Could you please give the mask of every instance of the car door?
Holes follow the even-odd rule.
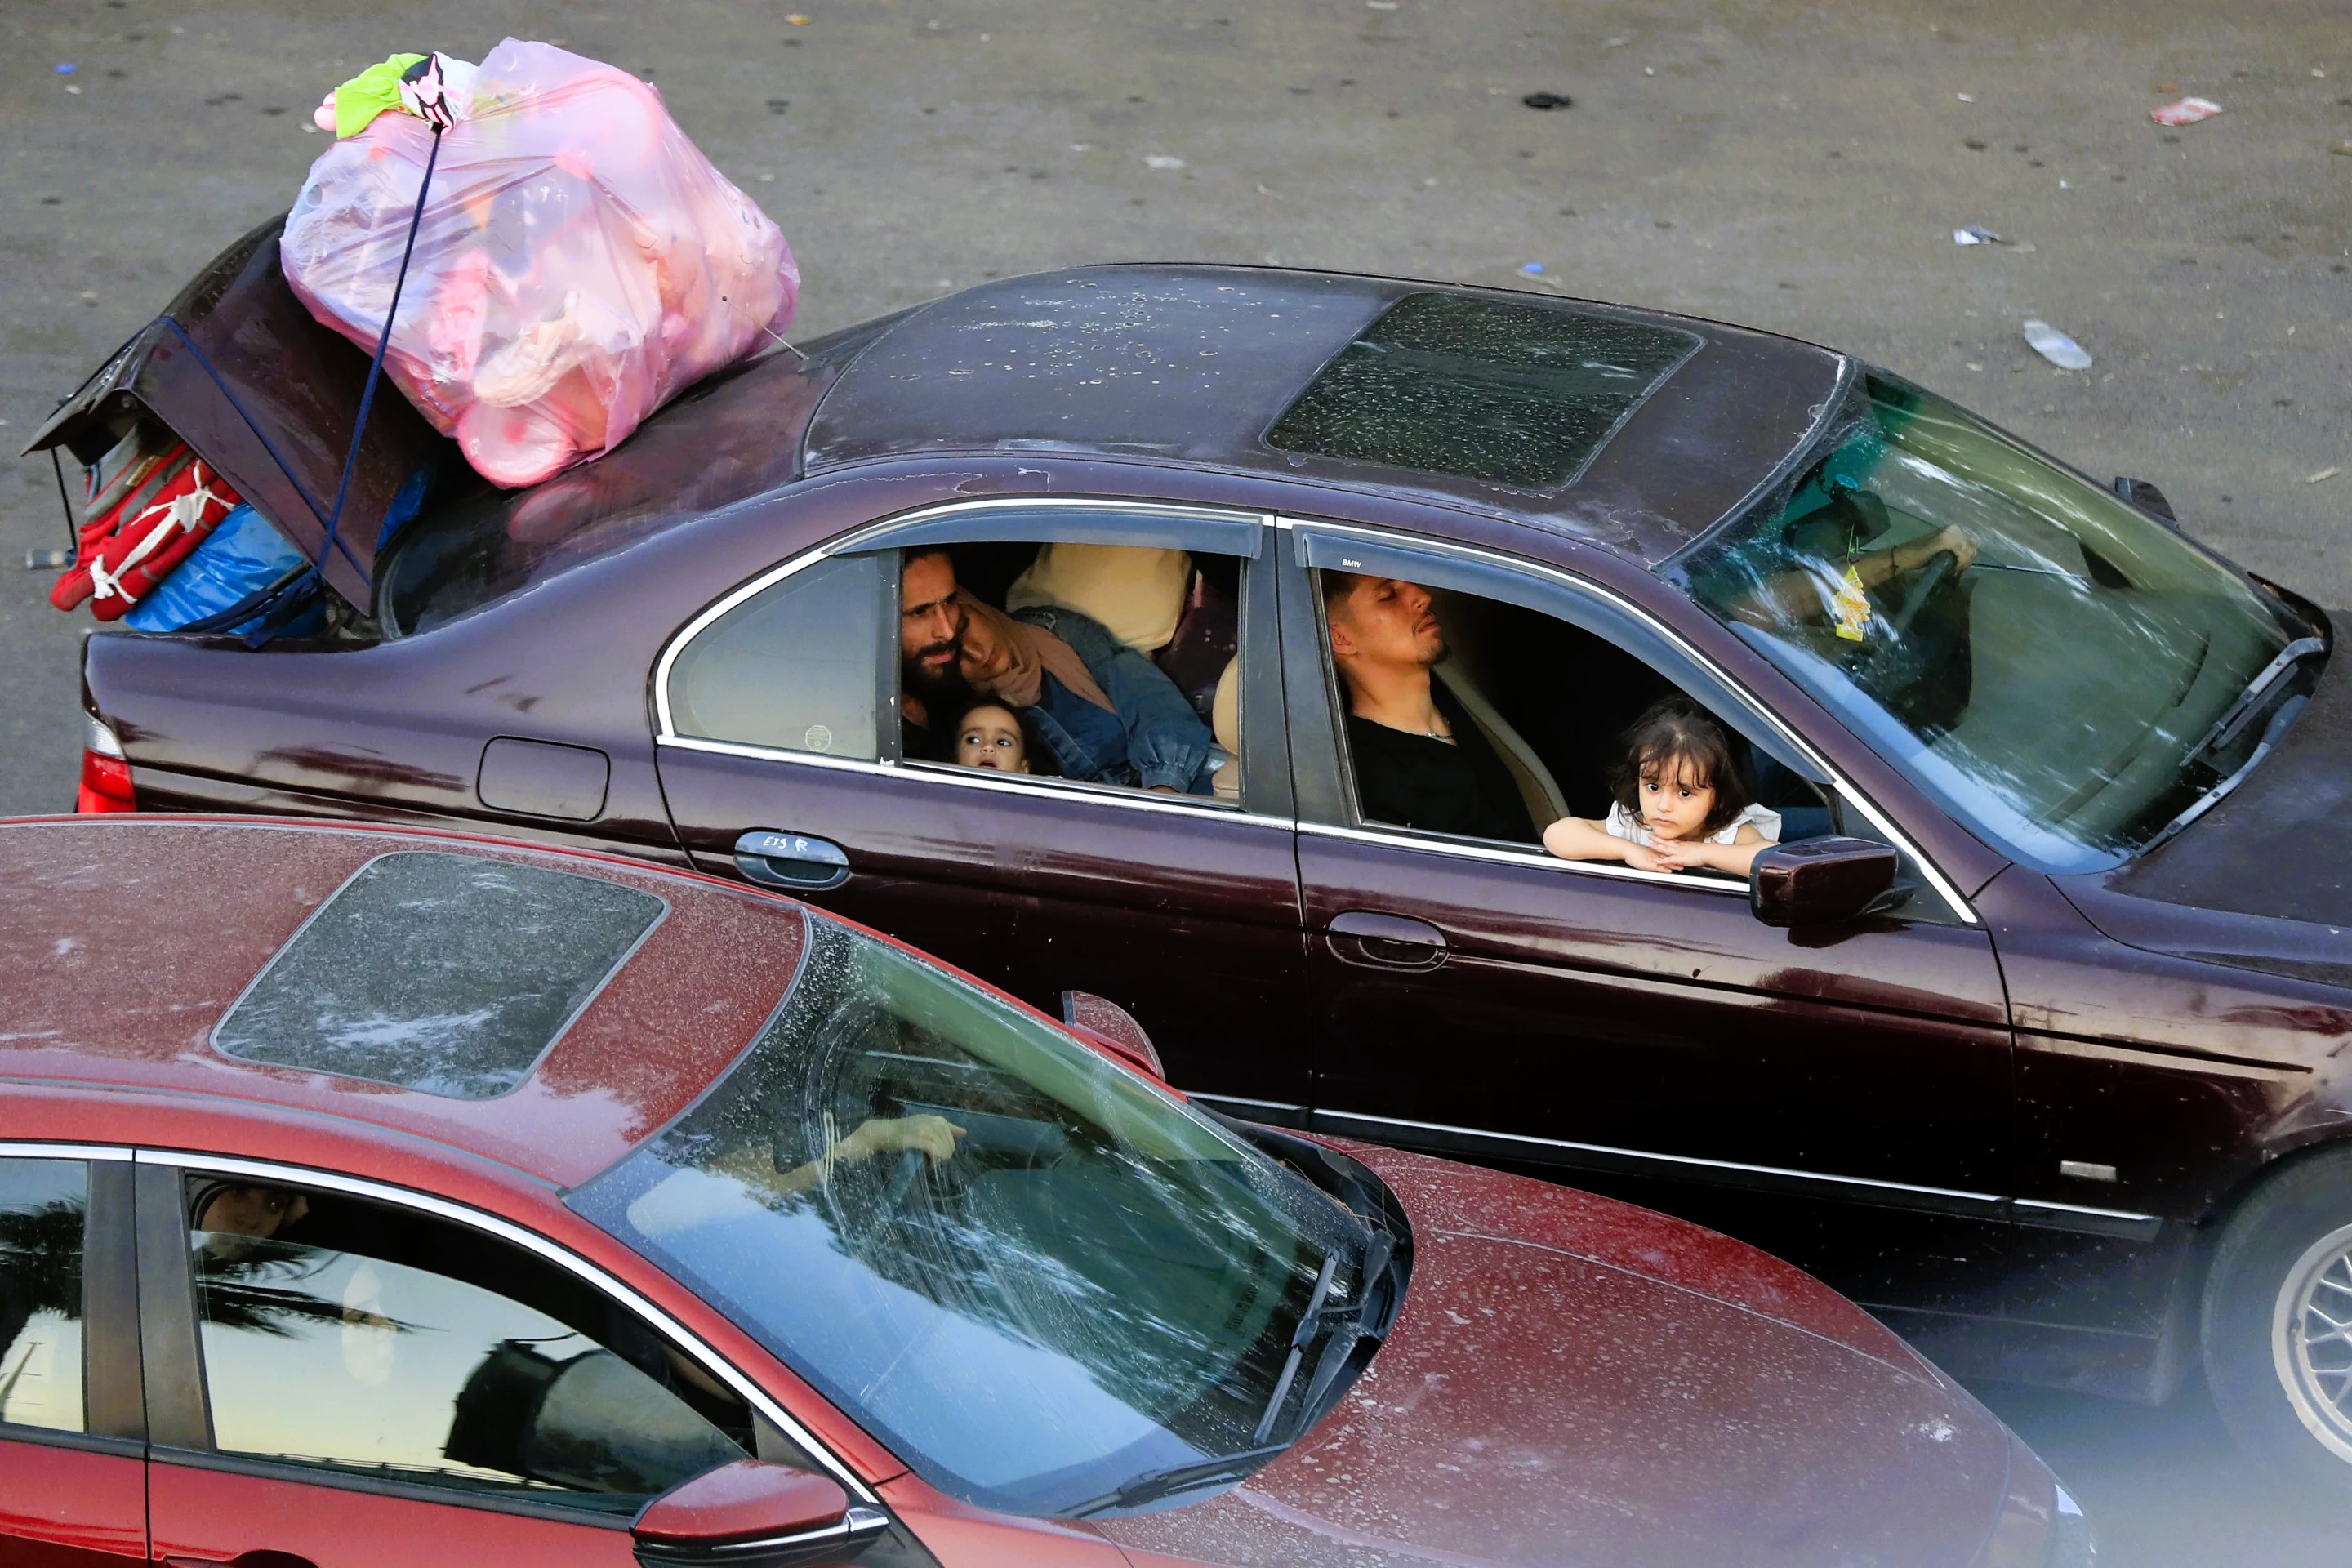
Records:
[[[516,1568],[628,1568],[635,1563],[629,1524],[651,1498],[722,1464],[753,1457],[847,1475],[783,1433],[664,1330],[583,1277],[508,1237],[392,1192],[314,1173],[143,1153],[137,1170],[138,1274],[146,1395],[153,1439],[148,1496],[156,1559],[184,1563],[268,1563],[281,1568],[446,1568],[449,1563],[495,1563]],[[876,1560],[908,1563],[901,1538]]]
[[[1124,1005],[1150,1032],[1174,1082],[1254,1098],[1296,1101],[1304,1064],[1264,1047],[1295,1033],[1302,962],[1273,578],[1265,549],[1270,521],[1255,513],[1128,502],[1022,500],[954,503],[897,518],[781,564],[719,600],[672,639],[654,674],[660,778],[680,840],[704,869],[781,887],[911,942],[1050,1010],[1065,989],[1095,992]],[[908,758],[900,739],[899,565],[906,552],[944,546],[971,564],[1063,543],[1181,552],[1230,577],[1239,628],[1230,676],[1237,791],[1186,795],[984,771]],[[959,591],[1003,596],[974,580]]]
[[[137,1375],[136,1323],[131,1255],[131,1167],[127,1152],[0,1143],[0,1562],[33,1568],[99,1568],[143,1562],[148,1554],[143,1422]]]
[[[1540,788],[1592,801],[1576,815],[1601,816],[1590,774],[1645,692],[1679,690],[1712,710],[1780,783],[1789,832],[1888,835],[1817,759],[1651,618],[1557,572],[1357,528],[1300,522],[1282,556],[1286,658],[1299,797],[1302,892],[1320,1023],[1310,1090],[1314,1126],[1478,1157],[1688,1184],[1981,1218],[2002,1214],[2009,1176],[2011,1089],[2006,1005],[1990,941],[1970,911],[1911,856],[1916,892],[1895,913],[1831,929],[1772,930],[1749,913],[1744,880],[1557,859],[1539,849],[1367,823],[1357,811],[1318,584],[1322,570],[1398,578],[1433,589],[1507,647],[1456,647],[1439,668],[1515,771],[1534,819]],[[1538,693],[1512,725],[1496,691],[1514,686]]]

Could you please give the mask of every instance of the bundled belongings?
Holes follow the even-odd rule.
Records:
[[[257,595],[289,581],[307,569],[310,562],[248,505],[237,505],[171,575],[123,618],[123,625],[140,632],[171,632],[218,618],[233,621],[230,612]],[[323,604],[314,600],[297,616],[278,629],[278,636],[312,636],[324,626]],[[228,634],[244,633],[259,620],[258,616],[220,627]]]
[[[397,57],[339,89],[320,112],[340,138],[316,163],[286,223],[280,251],[287,281],[315,317],[371,353],[377,348],[429,164],[432,172],[383,369],[435,428],[454,437],[472,467],[498,485],[526,486],[613,447],[677,392],[780,335],[797,302],[798,271],[778,227],[710,164],[671,120],[655,89],[622,71],[547,45],[506,39],[477,68],[440,57]]]
[[[52,605],[68,611],[88,601],[100,621],[117,620],[146,598],[242,501],[240,495],[181,441],[141,421],[88,471],[88,494],[79,512],[75,563],[51,589]]]

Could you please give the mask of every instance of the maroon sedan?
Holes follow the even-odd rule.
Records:
[[[65,819],[0,826],[6,986],[0,1066],[0,1558],[45,1563],[500,1564],[2083,1564],[2088,1527],[2033,1454],[1891,1332],[1793,1268],[1688,1224],[1521,1178],[1220,1120],[1129,1063],[1149,1050],[1108,1006],[1080,999],[1095,1027],[1068,1030],[904,947],[785,900],[637,863],[453,837],[253,822]]]
[[[477,824],[783,887],[922,946],[1034,1003],[1076,984],[1130,1009],[1196,1100],[1265,1121],[1559,1173],[1742,1237],[1820,1274],[1950,1369],[2161,1399],[2200,1362],[2238,1432],[2276,1463],[2352,1478],[2352,688],[2319,609],[2210,555],[2160,517],[2149,488],[2097,486],[1934,395],[1831,351],[1717,323],[1490,290],[1256,269],[1124,266],[994,282],[707,381],[600,461],[513,494],[481,487],[398,400],[381,400],[328,575],[346,600],[331,637],[248,650],[234,638],[100,634],[87,644],[88,804]],[[62,410],[41,437],[95,461],[142,421],[166,423],[314,550],[356,401],[360,358],[292,303],[265,230],[228,255]],[[1664,697],[1707,714],[1727,738],[1725,774],[1774,826],[1753,879],[1546,854],[1541,829],[1610,816],[1622,731]],[[933,667],[961,660],[1024,709],[1031,771],[963,766]],[[1368,603],[1417,638],[1421,731],[1367,718],[1360,637],[1332,631]],[[1053,670],[978,668],[1050,626]],[[1473,798],[1427,811],[1396,784],[1412,767]]]

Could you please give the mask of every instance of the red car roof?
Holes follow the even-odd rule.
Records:
[[[9,976],[0,1029],[0,1078],[232,1097],[424,1137],[567,1188],[608,1167],[683,1110],[748,1045],[788,988],[803,947],[803,920],[797,906],[703,878],[610,858],[549,852],[510,843],[396,829],[157,816],[0,823],[0,944]],[[269,961],[355,870],[386,852],[426,848],[539,865],[642,889],[667,900],[670,910],[514,1089],[491,1099],[462,1100],[363,1079],[236,1059],[213,1047],[213,1030]]]

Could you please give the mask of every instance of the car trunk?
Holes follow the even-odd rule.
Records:
[[[327,545],[327,524],[353,429],[368,366],[368,356],[312,318],[289,289],[279,266],[278,242],[284,219],[260,225],[221,253],[58,408],[25,448],[27,454],[60,447],[85,468],[95,464],[141,421],[168,431],[211,466],[304,556],[317,561]],[[457,461],[455,444],[437,434],[395,390],[380,386],[324,573],[327,583],[362,615],[374,613],[374,566],[379,537],[395,497],[410,476],[444,459]]]

